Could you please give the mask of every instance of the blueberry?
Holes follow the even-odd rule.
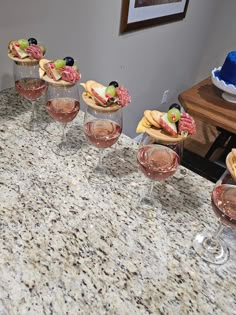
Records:
[[[67,66],[73,66],[74,64],[74,59],[71,57],[68,56],[64,58],[65,61]]]
[[[181,110],[181,106],[179,104],[175,103],[169,106],[169,110],[173,108],[175,108],[179,110],[180,112]]]
[[[109,87],[111,85],[115,87],[115,88],[119,86],[118,82],[114,81],[112,81],[109,83]]]
[[[28,42],[31,46],[33,44],[37,45],[37,40],[34,38],[30,38],[29,37]]]

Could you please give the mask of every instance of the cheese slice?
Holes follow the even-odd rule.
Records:
[[[147,128],[151,128],[151,123],[144,117],[143,117],[138,124],[138,125],[136,129],[136,133],[141,133],[145,132]]]
[[[13,45],[12,50],[13,50],[15,54],[18,58],[23,59],[29,56],[25,51],[14,44]]]
[[[231,151],[231,154],[232,156],[230,160],[230,164],[234,174],[235,177],[236,175],[236,150],[234,147]]]
[[[39,77],[42,79],[45,73],[45,71],[40,68],[39,69]]]
[[[231,166],[233,170],[234,174],[235,177],[236,175],[236,157],[234,156],[233,155],[231,162]]]

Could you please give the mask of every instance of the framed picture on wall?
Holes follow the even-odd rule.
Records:
[[[184,18],[186,14],[189,0],[122,0],[122,7],[120,29],[120,33],[123,33],[137,30],[143,28],[150,27],[162,24],[176,21],[180,20]]]

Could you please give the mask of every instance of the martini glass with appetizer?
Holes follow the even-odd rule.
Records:
[[[99,149],[99,153],[98,162],[95,168],[96,175],[107,173],[102,162],[104,151],[105,149],[114,145],[117,141],[122,132],[123,118],[122,108],[132,101],[128,91],[125,87],[121,86],[115,81],[111,81],[108,86],[104,85],[92,80],[90,80],[85,83],[80,84],[85,88],[85,92],[83,92],[82,97],[86,105],[86,109],[84,117],[84,133],[90,143]]]
[[[145,132],[140,143],[137,155],[137,161],[139,170],[150,180],[147,191],[144,197],[141,199],[137,209],[140,215],[148,219],[155,218],[158,210],[161,211],[162,207],[161,203],[153,197],[153,190],[155,181],[164,181],[175,173],[179,165],[179,157],[177,153],[173,150],[166,146],[157,143]]]
[[[167,146],[176,152],[179,156],[181,161],[183,154],[183,144],[185,139],[190,136],[196,133],[196,127],[194,119],[187,113],[181,111],[181,108],[179,104],[172,104],[169,108],[167,112],[161,112],[157,110],[145,110],[143,118],[140,121],[135,132],[142,133],[146,132],[151,137],[154,142]],[[180,170],[181,176],[185,176],[186,174],[185,168]]]
[[[220,265],[226,263],[229,257],[229,249],[226,244],[221,238],[222,233],[225,227],[236,228],[236,182],[234,177],[233,179],[231,172],[227,169],[216,183],[211,195],[211,202],[212,208],[219,222],[218,226],[215,232],[212,234],[205,232],[198,233],[195,237],[193,241],[193,246],[196,252],[204,261],[215,264]],[[235,155],[235,167],[236,165],[236,153]]]
[[[30,121],[23,126],[28,130],[32,131],[36,131],[45,128],[46,123],[39,119],[39,114],[38,109],[36,105],[36,101],[44,94],[47,88],[47,83],[40,78],[39,73],[39,61],[42,59],[45,52],[45,47],[41,45],[38,45],[36,38],[29,38],[28,40],[24,39],[14,40],[10,41],[8,47],[8,57],[13,60],[13,72],[16,90],[26,99],[30,101],[32,105],[32,109],[31,114]]]
[[[53,152],[58,155],[63,156],[71,155],[76,153],[78,148],[78,143],[72,143],[66,135],[66,130],[67,124],[73,121],[79,112],[80,106],[80,97],[77,83],[80,79],[80,74],[77,68],[74,64],[74,59],[71,57],[66,57],[63,59],[58,59],[51,61],[43,58],[40,62],[40,76],[48,85],[46,96],[46,108],[48,113],[55,121],[59,122],[62,128],[62,134],[60,143],[53,148]]]

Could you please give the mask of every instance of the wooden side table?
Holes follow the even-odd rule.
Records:
[[[205,157],[209,159],[215,149],[229,140],[228,145],[231,146],[226,149],[228,150],[235,145],[236,147],[236,104],[231,103],[224,100],[221,96],[223,92],[213,85],[210,77],[183,92],[179,96],[179,100],[187,112],[202,121],[208,124],[212,125],[216,127],[220,130],[220,134],[216,139],[207,153]]]
[[[222,91],[215,87],[211,81],[211,78],[209,77],[187,90],[183,92],[179,95],[179,100],[185,109],[192,115],[208,124],[215,126],[236,134],[236,104],[230,103],[226,101],[221,97]]]

